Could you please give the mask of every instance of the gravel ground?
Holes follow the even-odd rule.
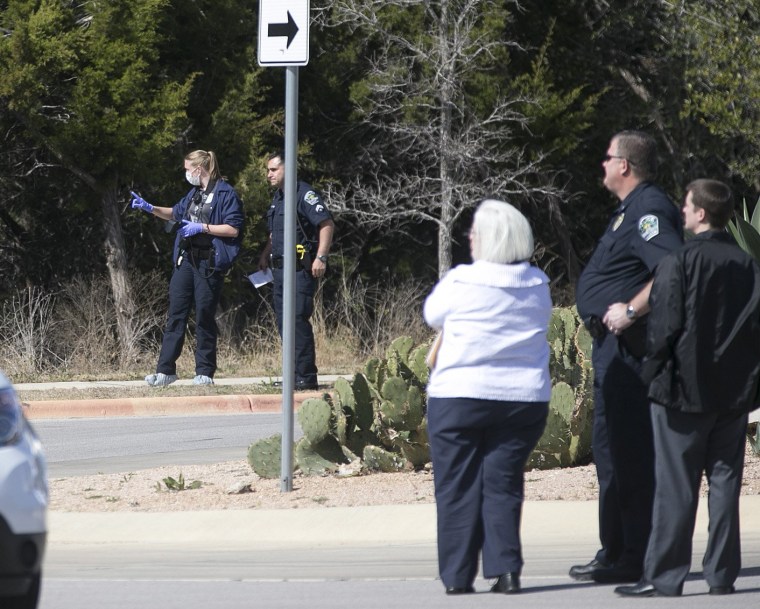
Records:
[[[387,474],[377,473],[360,476],[293,477],[293,492],[281,492],[279,480],[260,479],[244,460],[207,465],[175,466],[115,474],[50,479],[51,510],[63,512],[168,511],[235,509],[282,509],[425,503],[434,503],[432,471],[428,470]],[[533,470],[525,473],[525,500],[596,500],[597,486],[594,465],[550,470]],[[760,457],[752,453],[748,446],[742,495],[760,495]],[[183,474],[185,490],[169,490],[164,480],[170,477],[178,479]],[[706,486],[703,482],[702,493],[706,494]]]

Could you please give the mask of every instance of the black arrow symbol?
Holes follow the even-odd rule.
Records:
[[[268,37],[278,37],[287,36],[288,39],[286,48],[288,48],[299,30],[289,11],[287,12],[288,22],[286,23],[270,23],[268,26]]]

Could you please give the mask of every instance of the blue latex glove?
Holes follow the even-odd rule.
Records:
[[[130,191],[130,193],[133,197],[131,204],[132,209],[140,209],[148,213],[152,213],[154,209],[154,206],[147,202],[134,192]]]
[[[203,227],[202,223],[192,222],[188,220],[182,220],[184,226],[179,230],[180,234],[183,238],[188,238],[196,235],[203,232]]]

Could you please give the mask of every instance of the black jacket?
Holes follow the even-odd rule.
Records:
[[[727,232],[707,231],[697,235],[681,248],[661,261],[657,269],[651,294],[646,356],[642,372],[645,382],[650,382],[649,397],[654,402],[686,412],[698,413],[719,412],[730,410],[747,412],[757,407],[758,383],[760,376],[760,268],[749,255],[742,251]]]

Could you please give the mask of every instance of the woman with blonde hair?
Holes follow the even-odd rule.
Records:
[[[165,386],[177,380],[176,361],[182,352],[187,324],[191,309],[195,306],[196,336],[195,373],[193,383],[201,385],[212,384],[216,368],[217,328],[215,314],[226,271],[230,268],[240,249],[244,216],[242,204],[234,189],[221,175],[214,151],[195,150],[184,158],[185,178],[192,187],[182,199],[172,207],[153,206],[133,192],[132,207],[179,225],[175,240],[173,255],[174,268],[169,287],[169,312],[156,372],[144,378],[150,386]]]
[[[471,593],[478,570],[478,556],[482,553],[483,577],[496,580],[490,591],[500,593],[520,592],[520,575],[523,563],[519,531],[523,498],[523,470],[529,456],[544,430],[551,392],[547,332],[552,306],[547,275],[529,263],[534,248],[531,228],[526,218],[514,207],[502,201],[486,200],[478,206],[470,233],[472,264],[458,266],[445,275],[427,298],[424,307],[425,321],[444,335],[428,385],[428,428],[433,465],[437,511],[439,572],[447,594]]]

